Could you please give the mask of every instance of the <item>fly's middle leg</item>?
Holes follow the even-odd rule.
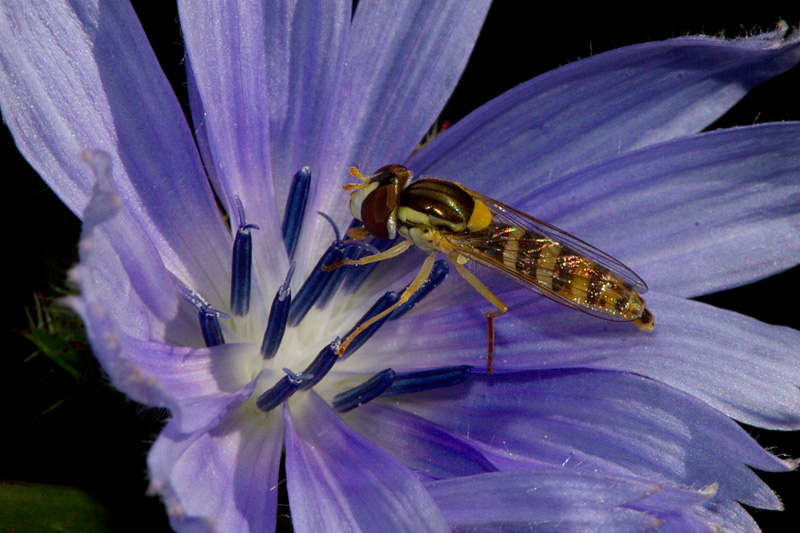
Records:
[[[359,335],[376,322],[387,316],[404,304],[419,290],[430,275],[435,262],[436,252],[429,254],[420,270],[414,279],[401,295],[397,302],[380,313],[367,320],[352,332],[340,345],[337,351],[338,355],[341,357],[351,342]],[[368,256],[367,259],[374,256]]]

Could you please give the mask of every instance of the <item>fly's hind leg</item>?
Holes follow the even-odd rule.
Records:
[[[466,258],[457,253],[453,253],[448,256],[461,276],[482,296],[493,305],[497,308],[486,312],[488,331],[488,341],[487,372],[491,374],[493,371],[492,367],[493,361],[495,333],[494,332],[494,319],[506,313],[508,308],[506,304],[504,303],[495,295],[473,274],[463,266],[466,262]]]

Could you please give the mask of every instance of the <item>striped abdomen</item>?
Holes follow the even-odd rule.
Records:
[[[583,309],[593,314],[612,319],[635,321],[643,318],[646,314],[644,303],[634,289],[601,265],[564,245],[554,240],[517,227],[496,224],[484,230],[469,236],[470,258],[494,269],[498,269],[524,285],[529,284],[555,300]]]

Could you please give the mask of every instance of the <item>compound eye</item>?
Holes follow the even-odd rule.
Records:
[[[386,239],[390,238],[390,234],[389,223],[397,203],[397,191],[396,187],[389,185],[383,185],[378,187],[367,196],[362,203],[361,208],[361,219],[365,227],[370,234],[381,239]]]
[[[398,175],[408,172],[407,168],[402,165],[398,164],[390,164],[380,167],[374,174],[381,174],[385,172],[393,174]]]

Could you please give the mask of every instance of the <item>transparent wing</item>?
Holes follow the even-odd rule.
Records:
[[[484,202],[492,215],[492,222],[485,230],[447,234],[445,238],[464,256],[524,286],[560,303],[602,318],[613,320],[629,320],[633,319],[608,310],[601,300],[608,294],[623,295],[646,292],[647,286],[641,278],[618,260],[564,231],[476,192],[468,190],[473,197]]]

